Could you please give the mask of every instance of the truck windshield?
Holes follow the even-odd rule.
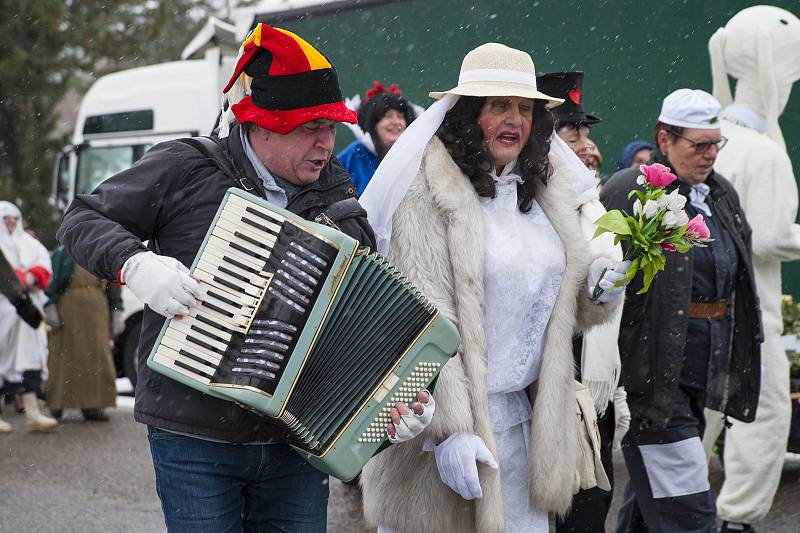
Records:
[[[79,151],[76,190],[76,194],[86,194],[91,192],[101,183],[110,177],[128,168],[151,146],[147,145],[128,145],[101,147],[84,147]]]

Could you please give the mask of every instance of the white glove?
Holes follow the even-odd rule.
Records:
[[[189,314],[189,306],[193,305],[196,299],[202,297],[202,291],[198,283],[189,275],[189,271],[184,265],[174,258],[157,255],[150,251],[135,254],[123,264],[121,279],[139,299],[154,311],[169,318]]]
[[[44,316],[45,322],[51,330],[57,330],[62,326],[62,322],[59,314],[57,308],[56,304],[51,303],[44,307]]]
[[[482,497],[476,461],[479,461],[494,469],[498,468],[497,462],[481,438],[477,435],[464,433],[456,433],[434,448],[436,461],[441,480],[449,487],[467,500],[477,499]]]
[[[122,333],[125,328],[125,324],[123,316],[123,311],[119,310],[112,310],[111,315],[111,336],[116,337]]]
[[[414,412],[413,407],[405,415],[398,412],[399,418],[399,422],[393,424],[395,429],[395,434],[394,438],[389,432],[389,439],[391,443],[395,444],[407,441],[419,435],[430,423],[435,412],[435,401],[431,393],[427,391],[428,397],[428,401],[424,403],[419,401],[423,408],[423,412],[419,415]]]
[[[588,287],[590,296],[593,295],[595,288],[599,283],[599,288],[603,290],[595,300],[596,303],[610,303],[624,293],[626,284],[614,288],[614,284],[623,279],[627,270],[631,265],[631,261],[616,261],[607,257],[601,257],[594,260],[590,266],[588,280]]]
[[[620,449],[621,445],[621,441],[629,429],[631,417],[627,402],[627,394],[624,387],[618,387],[615,391],[613,399],[616,424],[613,442],[613,449]]]

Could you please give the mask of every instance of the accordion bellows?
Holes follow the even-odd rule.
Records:
[[[418,391],[428,388],[448,359],[456,352],[460,341],[457,331],[396,268],[381,256],[359,246],[359,242],[333,228],[305,220],[239,189],[229,189],[191,267],[204,292],[187,317],[166,322],[148,359],[149,367],[189,386],[273,418],[284,431],[284,438],[317,468],[343,480],[352,479],[385,442],[390,407],[397,401],[414,402]]]

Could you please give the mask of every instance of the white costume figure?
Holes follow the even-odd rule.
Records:
[[[51,261],[47,249],[36,239],[24,231],[19,210],[13,203],[2,201],[0,205],[0,216],[4,219],[16,219],[12,229],[6,224],[0,226],[0,248],[11,266],[17,271],[21,281],[30,289],[30,299],[41,312],[48,297],[44,293],[52,273]],[[47,341],[43,322],[38,329],[33,329],[18,316],[13,306],[6,297],[0,295],[0,384],[8,379],[17,379],[26,372],[33,371],[37,373],[37,381],[47,368]],[[23,397],[26,409],[27,427],[29,431],[48,429],[56,425],[56,421],[41,415],[36,404],[36,393],[27,389]]]
[[[718,514],[724,521],[748,524],[761,520],[769,510],[780,479],[790,422],[789,368],[780,337],[782,332],[781,299],[781,261],[800,260],[800,225],[794,223],[798,205],[798,192],[790,161],[777,120],[787,103],[793,83],[800,78],[800,20],[789,12],[772,6],[754,6],[741,11],[711,37],[709,44],[713,77],[713,93],[723,106],[721,132],[729,141],[716,160],[715,169],[730,180],[736,189],[753,231],[752,238],[753,263],[761,308],[765,340],[762,347],[762,383],[756,419],[748,424],[736,422],[727,430],[724,450],[725,481],[717,501]],[[723,419],[720,413],[710,411],[705,415],[708,422],[704,440],[708,452],[722,429]],[[731,98],[728,75],[737,79],[735,99]]]

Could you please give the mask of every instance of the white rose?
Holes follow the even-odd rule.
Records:
[[[637,198],[634,202],[633,207],[633,211],[635,216],[637,216],[641,215],[642,211],[642,205],[639,199]]]
[[[639,185],[644,185],[646,182],[645,177],[642,175],[641,175],[637,177],[636,182]]]
[[[643,213],[646,218],[652,218],[658,212],[659,208],[656,202],[652,200],[647,200],[643,207]]]
[[[673,228],[677,226],[678,215],[671,211],[666,211],[662,219],[662,223],[664,227],[669,229]]]
[[[683,211],[679,211],[676,215],[677,219],[676,223],[676,227],[685,225],[688,223],[689,219],[688,215]]]
[[[674,190],[669,196],[669,200],[667,204],[669,210],[674,212],[683,211],[687,200],[683,195],[679,194],[678,189]]]

